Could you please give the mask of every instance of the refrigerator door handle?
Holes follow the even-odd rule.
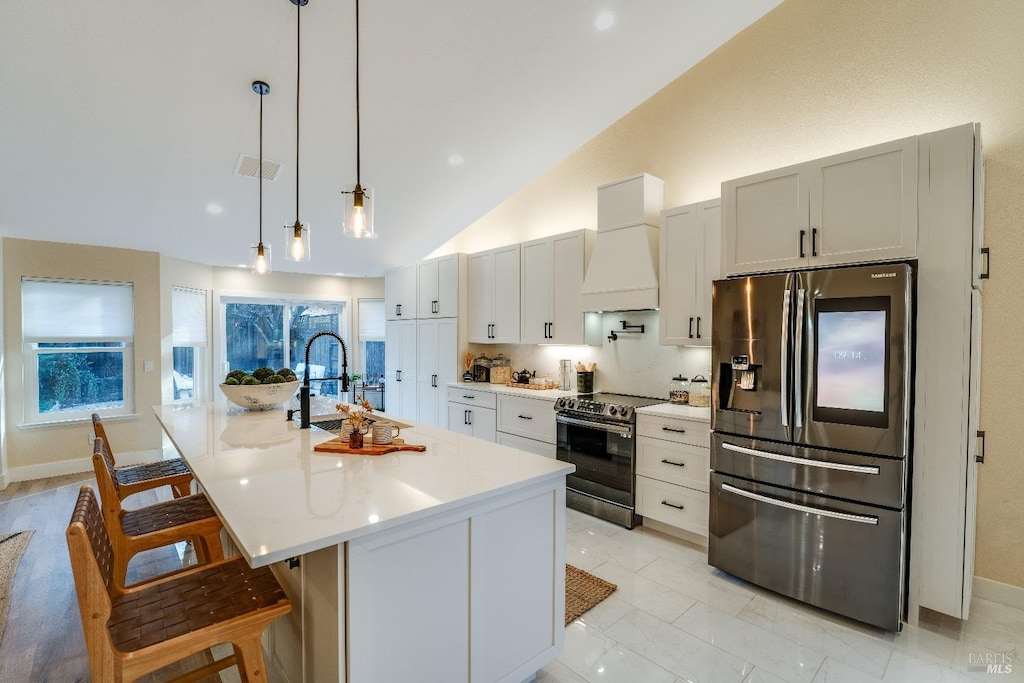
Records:
[[[788,403],[789,389],[788,382],[789,328],[791,296],[792,292],[788,287],[783,295],[782,310],[783,323],[781,341],[781,414],[782,426],[787,428],[787,436],[789,424],[788,419],[789,408]]]
[[[878,525],[878,518],[874,516],[856,515],[802,505],[743,490],[723,482],[720,488],[724,491],[760,502],[779,507],[805,513],[865,524]]]
[[[880,468],[876,466],[865,466],[840,463],[831,463],[804,458],[757,450],[736,445],[727,442],[722,444],[723,449],[757,457],[789,463],[826,469],[851,472],[863,474],[880,475]]]
[[[806,291],[800,288],[797,292],[796,320],[794,352],[794,366],[795,364],[793,397],[794,403],[794,428],[801,428],[803,424],[802,402],[803,396],[802,380],[803,374],[803,336],[804,324],[803,317]]]

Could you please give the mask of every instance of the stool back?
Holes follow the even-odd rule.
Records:
[[[100,494],[101,506],[103,517],[109,529],[120,529],[119,518],[122,510],[120,488],[115,476],[113,459],[110,455],[105,442],[102,438],[96,438],[94,443],[93,466]]]
[[[111,446],[108,438],[105,432],[105,428],[98,413],[93,413],[91,417],[93,425],[95,439],[102,439],[106,447],[107,453],[111,462],[116,464]]]
[[[91,656],[109,656],[112,649],[106,625],[110,617],[114,554],[110,539],[93,489],[85,484],[80,491],[66,534],[76,592],[87,646]]]

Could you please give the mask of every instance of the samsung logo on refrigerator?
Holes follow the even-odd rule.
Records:
[[[890,278],[894,278],[898,276],[896,272],[887,272],[885,273],[871,273],[871,279]]]

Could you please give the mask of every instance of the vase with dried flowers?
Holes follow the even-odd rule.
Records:
[[[338,403],[335,408],[344,415],[351,428],[349,435],[349,447],[355,449],[362,448],[364,444],[364,435],[370,430],[371,424],[369,414],[373,412],[373,406],[365,399],[359,399],[356,404]]]
[[[474,358],[473,352],[467,350],[463,355],[464,372],[463,377],[463,381],[468,382],[472,382],[474,378],[472,370]]]

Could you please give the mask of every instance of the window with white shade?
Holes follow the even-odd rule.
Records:
[[[179,401],[205,398],[203,390],[205,383],[204,373],[207,345],[207,291],[180,287],[172,287],[171,295],[172,311],[172,360],[173,400]]]
[[[385,318],[385,308],[383,299],[360,299],[358,316],[359,326],[358,332],[360,351],[362,381],[369,385],[377,385],[384,374]]]
[[[57,280],[22,278],[22,331],[24,352],[25,422],[30,424],[73,420],[87,418],[94,412],[107,416],[130,414],[133,410],[133,358],[134,322],[133,287],[131,283]]]

